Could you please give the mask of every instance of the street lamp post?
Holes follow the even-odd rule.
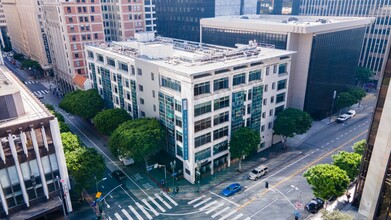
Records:
[[[172,162],[171,160],[170,165],[172,169],[173,184],[173,191],[175,187],[175,172],[176,164],[176,160],[173,161]]]
[[[200,174],[201,167],[201,163],[198,159],[196,162],[197,166],[196,170],[196,174],[198,177],[198,192],[200,192],[200,184],[201,172]]]
[[[97,180],[96,176],[94,176],[96,188],[96,192],[98,192],[99,191],[98,186],[98,184],[102,181],[106,180],[108,178],[106,177],[105,177],[98,181]]]

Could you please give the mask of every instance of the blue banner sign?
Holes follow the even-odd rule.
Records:
[[[182,99],[182,111],[183,129],[183,156],[184,160],[188,160],[188,104],[187,99]]]

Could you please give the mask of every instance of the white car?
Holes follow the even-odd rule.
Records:
[[[134,160],[131,158],[127,158],[123,156],[120,155],[119,158],[120,161],[126,166],[133,164],[134,164]]]
[[[338,117],[336,121],[339,123],[342,123],[348,120],[351,116],[346,114],[342,114],[344,115],[341,115]]]
[[[354,110],[349,110],[346,114],[350,116],[350,117],[354,117],[356,115],[356,111]]]

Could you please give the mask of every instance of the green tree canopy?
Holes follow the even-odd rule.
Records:
[[[321,198],[326,200],[334,196],[340,196],[344,194],[349,184],[349,178],[345,171],[334,165],[326,164],[318,164],[318,165],[310,167],[303,175],[306,179],[309,185],[311,185],[314,195]]]
[[[74,150],[69,152],[70,153],[65,154],[66,158],[66,164],[70,175],[72,176],[76,183],[76,189],[79,193],[83,189],[87,189],[95,185],[95,177],[100,180],[103,176],[104,172],[106,168],[104,159],[94,148],[89,148],[79,147]]]
[[[322,220],[352,220],[354,219],[353,216],[347,213],[342,212],[338,210],[329,211],[325,210],[323,210],[321,211],[322,215]]]
[[[64,123],[66,122],[59,121],[60,133],[70,132],[69,126],[66,124]]]
[[[346,172],[352,182],[355,179],[359,172],[360,165],[361,161],[361,155],[353,152],[350,152],[342,151],[337,154],[332,155],[333,160],[333,164],[337,166]]]
[[[86,91],[77,90],[73,92],[66,94],[60,103],[59,107],[70,113],[75,114],[85,119],[91,119],[99,112],[103,109],[104,105],[103,100],[96,90],[91,89]]]
[[[112,109],[104,110],[98,113],[93,119],[94,124],[98,131],[103,134],[108,135],[109,135],[122,123],[131,119],[131,117],[126,111],[122,109],[116,108],[117,109]]]
[[[356,103],[356,98],[348,92],[342,92],[337,96],[336,100],[336,104],[339,109],[346,108],[344,107],[349,107]]]
[[[164,127],[160,124],[158,120],[153,118],[142,118],[124,122],[114,131],[110,137],[109,142],[109,146],[112,153],[117,156],[122,155],[133,158],[137,161],[141,161],[143,160],[147,163],[148,158],[152,155],[156,153],[163,148],[166,144],[166,133]]]
[[[14,53],[13,57],[15,60],[22,61],[25,59],[23,54],[18,53]]]
[[[312,119],[310,115],[306,112],[293,108],[286,108],[286,109],[278,114],[276,119],[274,122],[273,131],[274,129],[275,134],[280,135],[282,136],[284,140],[284,145],[288,137],[293,137],[296,135],[302,134],[308,131],[311,127],[312,123]]]
[[[81,147],[83,147],[81,142],[78,136],[69,132],[64,132],[66,133],[61,133],[61,138],[63,146],[64,152],[66,154],[76,150]]]
[[[355,153],[362,155],[363,155],[364,151],[365,148],[367,143],[365,139],[362,140],[357,142],[353,145],[352,149],[353,149]]]
[[[45,106],[48,110],[53,111],[55,111],[54,106],[49,104],[45,104]]]
[[[27,60],[23,60],[21,66],[24,68],[31,68],[37,70],[42,70],[41,66],[40,66],[39,62],[29,59],[25,59]]]
[[[241,171],[241,161],[243,157],[248,155],[257,150],[258,146],[260,143],[260,134],[250,128],[245,127],[241,127],[243,128],[240,128],[232,134],[231,139],[229,143],[231,156],[233,158],[239,158],[239,171]]]
[[[374,74],[372,70],[368,68],[361,67],[357,67],[355,71],[355,76],[358,81],[359,86],[361,83],[370,81],[370,80]]]
[[[349,95],[350,94],[355,98],[355,102],[356,102],[360,103],[362,99],[366,96],[366,92],[361,88],[355,87],[356,88],[352,88],[348,90]]]

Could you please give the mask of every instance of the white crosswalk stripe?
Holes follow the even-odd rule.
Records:
[[[192,200],[187,203],[190,205],[194,203],[199,200],[200,200],[206,196],[204,195],[202,195],[202,196]]]
[[[204,206],[199,209],[200,211],[204,211],[205,210],[211,206],[217,203],[217,201],[215,200],[210,203]]]
[[[41,92],[39,91],[35,91],[34,94],[41,95]]]
[[[123,220],[121,216],[117,213],[114,214],[114,215],[117,219],[118,220]]]
[[[194,205],[193,207],[196,208],[199,206],[200,206],[205,203],[212,199],[213,198],[208,197],[208,198]]]
[[[123,209],[121,210],[124,215],[129,219],[127,220],[133,220],[133,219],[125,209]]]
[[[140,215],[133,207],[129,205],[128,207],[133,213],[137,218],[139,220],[143,220],[143,219]]]
[[[155,215],[155,216],[159,216],[159,213],[148,203],[146,199],[142,199],[142,202],[147,206],[149,210],[153,212]]]
[[[220,218],[219,220],[224,220],[228,218],[230,216],[237,212],[236,210],[232,210],[232,211]]]
[[[146,211],[142,205],[137,202],[136,203],[136,204],[140,210],[145,214],[143,215],[146,215],[148,219],[152,220],[152,216]]]
[[[216,218],[214,217],[218,216],[229,209],[231,208],[229,207],[224,207],[226,208],[222,209],[211,216],[212,218]]]
[[[166,212],[166,210],[155,201],[152,197],[148,197],[151,202],[157,207],[158,207],[158,209],[162,212]]]
[[[232,219],[230,220],[236,220],[243,216],[245,214],[240,213]]]
[[[157,194],[154,194],[156,198],[160,199],[158,200],[160,201],[169,209],[173,208],[165,201],[156,193]]]
[[[245,219],[243,220],[250,220],[252,218],[248,217]]]
[[[167,198],[170,202],[176,206],[178,206],[178,204],[169,196],[165,193],[163,191],[163,196]]]
[[[224,205],[224,203],[221,203],[217,205],[205,212],[205,214],[210,214],[210,213]]]
[[[32,84],[39,83],[36,81],[25,81],[24,83],[27,85]]]

